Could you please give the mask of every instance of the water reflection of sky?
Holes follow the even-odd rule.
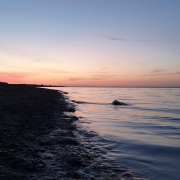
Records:
[[[95,131],[99,134],[97,142],[101,148],[105,148],[108,153],[107,156],[116,160],[122,164],[137,170],[141,170],[141,173],[145,179],[158,179],[169,180],[173,179],[174,180],[179,178],[180,166],[180,159],[179,155],[180,151],[180,88],[173,89],[155,88],[77,88],[66,87],[68,88],[58,88],[69,93],[68,96],[71,100],[81,101],[84,103],[77,104],[77,108],[75,115],[79,117],[79,121],[80,127],[88,130]],[[128,106],[115,106],[110,103],[116,99],[130,105]]]
[[[79,101],[87,102],[87,104],[78,104],[76,115],[79,116],[84,117],[93,123],[88,124],[84,123],[82,124],[98,132],[103,136],[109,135],[107,136],[117,139],[126,139],[136,141],[140,141],[144,143],[162,145],[172,146],[176,146],[180,147],[180,142],[179,144],[180,136],[180,97],[176,95],[180,94],[180,89],[144,88],[73,88],[67,88],[61,89],[69,92],[69,97],[74,100]],[[131,106],[114,106],[109,103],[116,99],[122,101],[129,104]]]

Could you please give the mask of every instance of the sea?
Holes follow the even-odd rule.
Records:
[[[108,88],[100,87],[59,87],[55,88],[50,88],[67,92],[66,96],[72,101],[76,102],[76,109],[75,116],[79,117],[79,121],[80,127],[90,131],[95,131],[98,135],[97,142],[99,147],[106,150],[106,155],[108,158],[112,158],[119,163],[139,173],[142,178],[150,180],[180,180],[180,88],[116,88],[106,87]],[[127,104],[127,106],[113,105],[111,101],[116,100]]]

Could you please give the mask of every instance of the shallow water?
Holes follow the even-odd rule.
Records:
[[[99,137],[97,140],[100,148],[104,148],[106,150],[108,158],[112,158],[131,169],[133,169],[139,173],[143,178],[151,179],[176,180],[180,179],[180,88],[109,88],[65,87],[60,88],[52,88],[68,92],[68,97],[72,100],[79,101],[76,110],[75,115],[81,117],[79,121],[82,128],[97,132]],[[115,99],[128,104],[130,106],[115,106],[110,103]]]

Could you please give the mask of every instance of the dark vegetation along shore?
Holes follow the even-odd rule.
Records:
[[[140,179],[133,172],[129,172],[124,166],[120,166],[112,160],[108,160],[105,155],[107,153],[101,149],[98,149],[93,140],[97,135],[93,132],[88,132],[79,128],[77,124],[78,118],[73,115],[76,106],[70,102],[63,92],[59,92],[55,90],[51,90],[43,88],[39,88],[29,85],[12,85],[0,83],[0,180],[39,180],[82,179]]]

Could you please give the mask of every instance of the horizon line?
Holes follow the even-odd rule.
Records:
[[[20,83],[14,83],[0,82],[1,85],[1,83],[3,84],[16,85],[14,84],[19,85],[30,85],[43,86],[56,87],[54,86],[59,87],[91,87],[106,88],[180,88],[180,86],[98,86],[88,85],[90,86],[84,85],[86,86],[80,85],[59,85],[45,84],[39,83],[41,84],[36,84],[30,83],[32,84]]]

